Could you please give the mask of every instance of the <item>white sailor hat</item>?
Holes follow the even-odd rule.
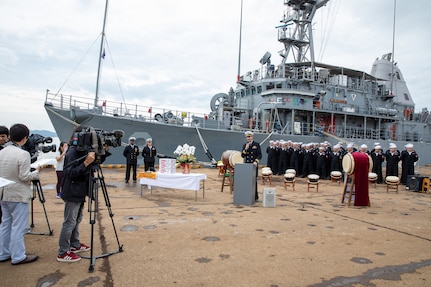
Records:
[[[375,150],[381,150],[381,146],[380,145],[376,145],[378,146],[375,146]]]
[[[149,138],[145,141],[148,142],[152,142],[152,138]]]
[[[355,147],[354,146],[354,144],[352,143],[350,143],[346,146],[349,148]]]
[[[340,147],[340,145],[337,144],[332,147],[335,149],[341,148]]]
[[[255,134],[251,131],[246,131],[245,134],[245,136],[252,136]]]
[[[360,148],[365,149],[367,149],[368,148],[366,144],[362,144],[360,147]]]
[[[320,145],[319,150],[325,150],[325,149],[322,145],[321,147]]]
[[[396,144],[394,143],[390,143],[389,146],[389,148],[397,148]]]
[[[408,148],[413,148],[413,144],[409,143],[408,144],[407,143],[405,147]]]
[[[129,141],[133,140],[134,141],[137,139],[134,137],[129,137]]]

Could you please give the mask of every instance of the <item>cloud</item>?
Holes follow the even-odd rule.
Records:
[[[103,65],[99,98],[156,106],[209,112],[209,103],[213,95],[220,92],[227,93],[231,87],[235,87],[238,61],[240,0],[226,0],[212,1],[125,0],[109,2],[106,32],[107,41],[106,56]],[[5,113],[0,124],[11,124],[18,121],[30,123],[37,129],[53,129],[43,108],[46,89],[67,94],[94,95],[101,32],[105,1],[64,0],[60,1],[40,0],[2,0],[0,4],[0,95],[8,99],[2,106]],[[393,0],[374,0],[349,1],[333,0],[318,11],[314,20],[315,52],[322,62],[370,72],[373,60],[392,50]],[[425,0],[417,0],[413,6],[406,1],[398,1],[395,49],[395,58],[402,71],[418,109],[427,105],[429,95],[428,80],[430,72],[430,56],[427,50],[431,41],[425,22],[431,4]],[[277,40],[277,27],[284,11],[283,0],[262,1],[258,0],[244,1],[241,67],[241,74],[260,68],[259,60],[266,51],[272,52],[271,63],[278,64],[281,60],[277,53],[284,48]],[[321,49],[322,42],[327,44]]]

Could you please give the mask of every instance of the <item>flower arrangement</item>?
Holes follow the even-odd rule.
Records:
[[[183,146],[179,145],[173,153],[177,155],[177,161],[182,164],[187,163],[191,163],[196,161],[196,159],[194,155],[195,151],[196,148],[193,146],[189,146],[186,142]]]

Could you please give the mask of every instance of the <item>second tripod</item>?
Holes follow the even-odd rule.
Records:
[[[94,272],[95,259],[106,257],[123,251],[123,245],[120,244],[113,218],[114,215],[112,211],[111,205],[105,183],[102,171],[99,164],[95,164],[91,170],[89,187],[88,192],[88,209],[90,220],[91,229],[90,252],[90,257],[82,256],[80,257],[90,259],[90,263],[89,272]],[[102,191],[105,202],[113,228],[118,246],[118,250],[110,252],[95,256],[93,247],[94,243],[94,227],[99,210],[99,185]]]
[[[48,227],[48,233],[40,233],[34,232],[30,230],[29,234],[42,235],[47,235],[51,236],[53,235],[53,231],[50,226],[45,206],[45,198],[40,181],[41,180],[34,180],[32,181],[33,187],[33,194],[31,204],[31,225],[30,223],[31,230],[34,226],[34,205],[33,203],[35,199],[37,194],[39,200],[42,205],[44,211],[45,217]]]

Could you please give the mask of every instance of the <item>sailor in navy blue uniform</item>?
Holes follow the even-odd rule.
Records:
[[[311,143],[307,143],[305,149],[303,153],[303,163],[302,176],[303,178],[314,172],[313,159],[314,161],[315,154],[312,148],[312,144]]]
[[[385,159],[385,157],[384,153],[383,153],[380,145],[376,146],[375,146],[374,150],[371,154],[372,162],[373,160],[373,165],[372,172],[376,173],[378,177],[377,182],[378,183],[380,184],[383,183],[383,178],[382,165]]]
[[[401,155],[399,150],[397,150],[397,146],[393,143],[390,143],[389,147],[389,151],[388,149],[385,154],[386,164],[386,176],[397,176],[398,178],[399,173],[398,168],[398,164],[400,160]]]
[[[253,140],[254,133],[250,131],[246,131],[245,134],[247,141],[243,146],[241,155],[244,159],[244,163],[251,163],[255,165],[256,167],[256,173],[255,194],[255,199],[257,202],[258,198],[257,186],[258,166],[259,162],[262,156],[260,145],[260,144]]]
[[[272,140],[270,140],[269,143],[269,145],[266,150],[267,156],[267,167],[269,167],[274,173],[274,169],[272,165],[273,163],[273,158],[275,154],[276,150],[275,142]]]
[[[326,179],[327,177],[327,171],[326,166],[327,168],[327,162],[329,157],[325,150],[325,147],[321,146],[320,148],[319,146],[319,151],[316,155],[316,173],[321,177],[319,178]]]
[[[301,148],[299,143],[294,143],[293,145],[293,149],[291,155],[290,167],[294,169],[295,169],[297,177],[302,175],[302,169],[301,165],[303,157],[303,151]]]
[[[343,155],[340,151],[341,149],[341,148],[338,144],[333,146],[333,151],[329,154],[330,166],[330,172],[334,171],[338,171],[341,172],[342,159]]]
[[[413,148],[413,144],[410,143],[405,146],[405,151],[404,149],[401,153],[402,169],[402,174],[401,181],[403,185],[406,185],[408,175],[414,175],[415,173],[415,169],[414,171],[415,166],[415,162],[417,162],[419,158],[417,153],[415,152]]]
[[[129,145],[125,147],[125,148],[123,152],[123,156],[126,157],[126,172],[125,181],[127,184],[130,178],[130,170],[133,169],[133,181],[136,182],[137,178],[137,158],[139,155],[139,148],[135,143],[136,138],[134,137],[130,137],[129,140]]]
[[[154,167],[155,161],[155,156],[157,155],[157,151],[155,147],[155,146],[152,145],[152,139],[150,138],[149,137],[146,141],[146,146],[143,148],[142,155],[144,159],[144,163],[145,171],[155,171]]]

